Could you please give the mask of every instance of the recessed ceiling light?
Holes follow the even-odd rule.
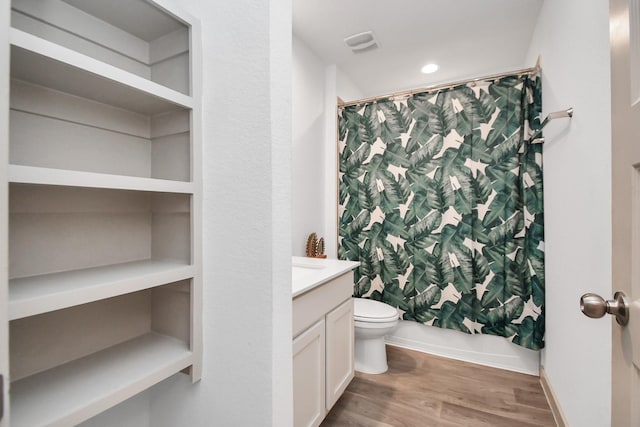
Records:
[[[438,65],[433,63],[431,63],[422,67],[421,72],[427,74],[433,73],[434,72],[438,70]]]

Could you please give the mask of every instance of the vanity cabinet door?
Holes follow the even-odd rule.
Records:
[[[328,412],[342,394],[354,376],[354,312],[352,297],[348,300],[326,315],[326,408]]]
[[[293,340],[293,384],[294,406],[294,427],[315,427],[320,425],[326,413],[325,408],[325,322],[323,318]]]

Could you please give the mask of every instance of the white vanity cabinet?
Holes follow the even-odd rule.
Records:
[[[350,271],[293,298],[293,371],[294,393],[294,427],[317,427],[344,391],[354,375],[354,324],[352,295],[353,289],[353,276]]]
[[[1,16],[10,15],[10,27],[3,21],[2,51],[10,54],[10,66],[0,69],[1,96],[9,95],[9,105],[2,102],[0,115],[9,119],[7,134],[0,120],[0,149],[9,156],[0,155],[0,185],[8,190],[7,203],[0,204],[0,219],[8,219],[0,232],[0,256],[8,255],[8,266],[0,262],[0,339],[9,344],[0,346],[0,373],[10,381],[3,422],[14,427],[44,425],[75,425],[131,397],[174,374],[185,371],[195,382],[201,377],[201,248],[200,85],[199,30],[197,20],[175,8],[175,2],[160,0],[129,0],[121,3],[98,0],[13,0],[2,3]]]

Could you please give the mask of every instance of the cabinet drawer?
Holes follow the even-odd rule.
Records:
[[[292,336],[295,337],[344,301],[352,296],[353,292],[353,277],[351,273],[347,273],[325,284],[319,286],[295,298],[293,301],[292,326],[293,324]]]

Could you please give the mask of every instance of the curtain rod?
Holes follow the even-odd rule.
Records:
[[[343,108],[350,106],[366,103],[383,99],[387,99],[395,97],[399,97],[410,96],[414,94],[439,90],[448,89],[460,85],[478,82],[480,81],[493,80],[512,75],[536,74],[540,69],[539,62],[536,66],[528,68],[497,74],[476,78],[458,81],[451,83],[442,84],[430,86],[424,88],[416,89],[393,93],[385,95],[366,98],[353,101],[338,103],[338,108]]]

